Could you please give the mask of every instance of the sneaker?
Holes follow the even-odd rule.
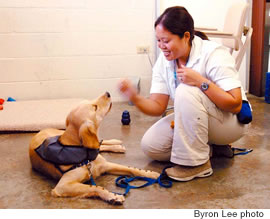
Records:
[[[211,175],[212,175],[213,172],[210,161],[209,159],[206,163],[199,166],[187,166],[177,165],[173,167],[166,169],[166,174],[171,178],[178,181],[189,181],[197,177],[207,177]]]
[[[234,157],[234,153],[232,148],[231,145],[217,145],[213,144],[211,145],[212,149],[212,156],[210,157],[223,157],[232,158]]]

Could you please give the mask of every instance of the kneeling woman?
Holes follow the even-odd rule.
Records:
[[[170,161],[176,165],[166,170],[169,177],[181,181],[187,181],[197,177],[209,177],[213,172],[209,158],[210,144],[223,145],[229,144],[242,137],[248,125],[238,122],[237,115],[241,109],[243,100],[247,100],[238,77],[238,73],[235,68],[235,61],[227,49],[220,44],[203,39],[195,35],[193,18],[184,7],[170,7],[155,21],[155,32],[159,47],[162,51],[153,69],[151,92],[149,99],[139,95],[136,90],[127,79],[119,83],[119,90],[130,99],[143,113],[154,116],[160,116],[165,112],[170,98],[174,101],[174,113],[162,118],[145,133],[141,143],[143,152],[153,159],[161,161]],[[174,129],[171,129],[170,124],[174,119]]]

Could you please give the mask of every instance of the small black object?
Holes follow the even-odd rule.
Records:
[[[122,116],[122,117],[121,121],[123,125],[129,125],[131,120],[130,119],[130,115],[128,111],[127,110],[123,111]]]

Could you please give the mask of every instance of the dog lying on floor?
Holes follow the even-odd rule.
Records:
[[[102,151],[119,152],[125,152],[125,148],[120,140],[113,139],[111,140],[105,140],[100,143],[97,134],[100,123],[110,110],[112,105],[110,94],[107,92],[93,101],[83,101],[68,114],[66,121],[66,130],[48,129],[42,130],[33,137],[30,143],[29,150],[29,154],[32,168],[59,181],[55,188],[52,191],[52,195],[56,197],[98,197],[112,204],[122,204],[125,199],[123,195],[115,194],[99,186],[94,186],[83,183],[90,180],[90,177],[96,178],[105,173],[109,173],[119,175],[125,175],[142,176],[156,179],[160,174],[156,172],[143,170],[125,166],[109,162],[98,153]]]

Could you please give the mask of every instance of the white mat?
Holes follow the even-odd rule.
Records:
[[[23,101],[9,102],[5,101],[3,105],[4,109],[0,111],[0,131],[38,131],[45,128],[50,128],[65,129],[65,121],[66,117],[73,107],[74,107],[83,99],[56,99],[54,100],[41,100]]]

